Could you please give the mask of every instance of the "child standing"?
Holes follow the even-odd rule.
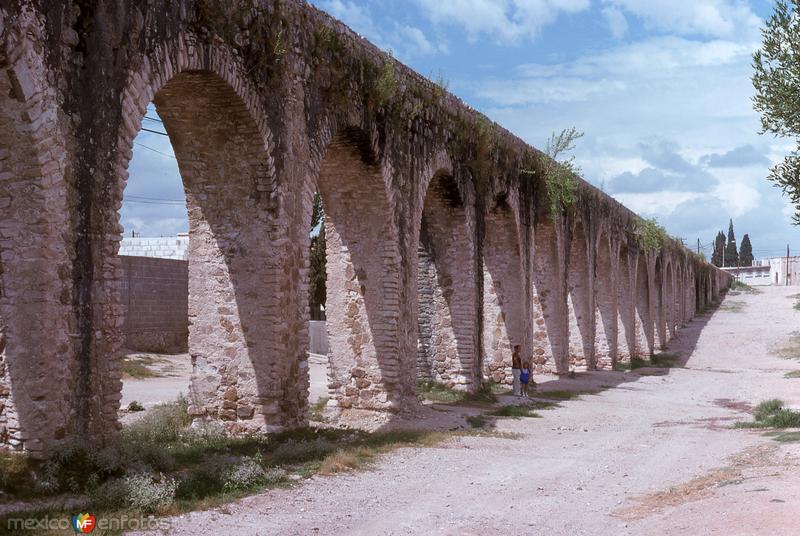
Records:
[[[528,386],[530,379],[531,372],[530,365],[530,361],[525,361],[522,366],[520,374],[520,378],[522,397],[525,398],[529,398],[528,391]]]
[[[512,353],[512,366],[513,388],[513,392],[514,396],[520,396],[521,392],[520,389],[520,375],[522,366],[521,355],[521,345],[514,345]]]

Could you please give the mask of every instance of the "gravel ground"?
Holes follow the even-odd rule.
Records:
[[[653,371],[585,373],[574,379],[536,377],[541,389],[602,389],[597,393],[561,403],[559,408],[542,412],[542,419],[497,420],[496,429],[522,433],[521,439],[470,437],[453,439],[435,448],[404,448],[385,456],[370,470],[331,477],[316,476],[288,489],[273,490],[218,508],[171,518],[171,535],[238,534],[278,535],[295,534],[478,534],[617,535],[690,534],[753,535],[797,534],[800,523],[800,443],[780,443],[760,432],[730,429],[733,421],[750,418],[748,406],[774,396],[800,408],[800,379],[784,379],[784,373],[800,368],[798,362],[777,357],[773,354],[800,325],[800,312],[792,309],[797,288],[766,287],[761,294],[729,295],[718,311],[698,318],[682,329],[667,350],[682,355],[687,366],[656,375]]]

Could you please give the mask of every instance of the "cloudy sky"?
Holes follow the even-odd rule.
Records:
[[[728,219],[733,218],[738,240],[749,232],[756,257],[781,254],[787,243],[800,252],[800,229],[791,225],[791,209],[778,190],[765,180],[770,164],[779,161],[791,145],[784,140],[760,135],[758,115],[751,109],[751,53],[759,46],[761,25],[773,8],[768,0],[530,0],[312,0],[317,5],[424,75],[448,80],[450,91],[533,145],[543,148],[550,133],[574,126],[585,133],[574,153],[585,178],[645,217],[656,216],[672,235],[686,239],[689,245],[710,245],[718,229],[727,230]],[[152,199],[181,200],[182,193],[174,159],[155,152],[172,153],[167,138],[143,131],[137,139],[122,217],[127,234],[133,229],[144,236],[170,235],[187,229],[185,209],[178,203],[168,204]],[[147,120],[144,126],[160,130],[158,122]]]

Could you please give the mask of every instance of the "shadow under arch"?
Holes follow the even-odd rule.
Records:
[[[230,429],[270,431],[304,423],[308,380],[302,341],[290,340],[291,319],[284,316],[300,286],[299,276],[286,275],[276,243],[288,232],[278,225],[270,196],[274,180],[271,140],[258,107],[245,82],[238,81],[235,63],[216,49],[197,49],[187,56],[176,51],[173,63],[149,64],[155,69],[131,78],[122,113],[130,118],[121,126],[120,155],[120,186],[124,187],[133,138],[141,123],[149,100],[153,101],[174,149],[185,192],[189,224],[189,352],[193,361],[188,410],[194,419],[218,419]],[[122,196],[121,187],[115,194],[118,209]]]
[[[569,254],[566,267],[567,275],[567,306],[569,337],[569,367],[594,368],[594,337],[595,333],[594,312],[591,277],[594,275],[590,269],[589,242],[583,225],[579,220],[573,226],[568,250]]]
[[[680,306],[678,298],[679,294],[677,272],[676,267],[677,261],[670,259],[666,265],[667,282],[666,291],[667,319],[667,338],[670,340],[675,337],[678,327],[682,322],[681,317]]]
[[[32,46],[20,44],[20,51],[9,65],[4,49],[0,52],[0,447],[23,451],[34,457],[45,457],[62,439],[87,433],[88,411],[80,403],[79,393],[89,378],[80,379],[85,370],[76,358],[77,341],[70,336],[74,331],[72,255],[68,206],[69,176],[65,139],[57,123],[57,106],[53,89],[41,86],[46,81],[44,62]]]
[[[481,367],[478,346],[477,322],[479,311],[479,300],[476,273],[476,253],[472,226],[463,196],[455,179],[449,172],[440,170],[435,173],[425,192],[419,228],[417,279],[418,311],[418,379],[444,383],[458,389],[473,391],[479,388]]]
[[[569,368],[568,344],[569,340],[566,301],[566,262],[563,241],[563,231],[550,219],[542,218],[535,223],[534,232],[533,271],[531,282],[533,338],[532,342],[534,363],[538,372],[568,373]]]
[[[519,231],[513,211],[504,195],[495,197],[485,216],[485,235],[483,244],[484,278],[483,313],[484,375],[496,383],[511,383],[512,378],[511,371],[513,346],[518,345],[525,347],[525,329],[527,310],[524,298],[524,283]]]
[[[325,213],[327,287],[326,310],[326,325],[329,343],[329,392],[340,408],[390,409],[399,407],[402,403],[401,374],[398,351],[397,316],[400,282],[400,258],[398,241],[382,167],[377,162],[365,133],[357,128],[351,127],[340,130],[329,143],[321,164],[317,182]]]
[[[615,286],[615,277],[614,262],[610,240],[607,232],[601,232],[596,247],[594,272],[595,314],[595,367],[599,369],[611,369],[617,360],[617,337],[618,333],[617,304],[617,290]],[[616,276],[620,275],[618,269]]]
[[[654,338],[654,347],[660,349],[666,348],[667,339],[667,314],[665,306],[665,272],[662,265],[661,255],[657,255],[655,261],[654,275],[653,282],[653,293],[654,301],[653,306]]]
[[[654,327],[651,309],[650,286],[646,253],[640,252],[637,257],[636,264],[635,291],[635,311],[636,347],[635,356],[640,357],[648,357],[653,354],[654,342]]]
[[[619,248],[617,278],[617,362],[625,363],[630,361],[636,354],[636,344],[635,295],[636,283],[635,260],[626,244],[622,244]],[[632,270],[631,263],[635,264]]]

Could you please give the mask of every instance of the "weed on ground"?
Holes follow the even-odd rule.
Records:
[[[800,427],[800,411],[796,411],[785,408],[783,401],[776,399],[771,399],[760,403],[753,411],[754,421],[740,421],[734,424],[734,428],[791,428]]]
[[[493,403],[497,402],[497,398],[493,392],[494,386],[490,384],[486,385],[480,390],[474,393],[455,389],[441,383],[429,381],[422,381],[417,383],[417,395],[420,400],[443,404],[476,403]]]
[[[371,433],[353,430],[302,428],[275,434],[258,434],[234,438],[220,428],[210,425],[200,429],[191,428],[186,399],[180,399],[174,403],[157,406],[139,420],[125,427],[115,441],[103,448],[78,442],[65,443],[59,451],[48,460],[38,461],[17,453],[0,452],[0,488],[7,501],[43,501],[66,494],[80,502],[73,509],[108,517],[122,513],[141,515],[171,515],[219,504],[272,487],[289,485],[296,480],[316,474],[330,474],[368,467],[380,455],[400,447],[430,447],[452,438],[467,435],[477,435],[513,439],[520,435],[482,429],[446,432],[419,430],[397,430]],[[0,527],[5,527],[10,514],[0,520]],[[55,512],[68,518],[75,512]]]

